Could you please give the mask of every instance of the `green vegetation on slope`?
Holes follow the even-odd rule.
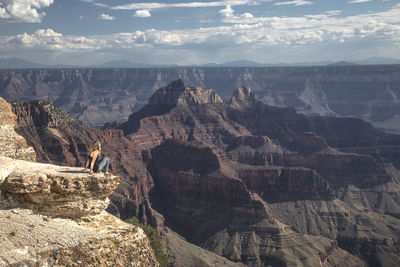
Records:
[[[150,244],[155,254],[155,256],[160,265],[160,267],[164,267],[168,266],[168,258],[164,251],[164,249],[159,236],[158,233],[157,229],[149,225],[145,225],[139,222],[138,218],[134,217],[132,217],[124,221],[126,222],[139,227],[143,229],[145,232],[150,242]]]

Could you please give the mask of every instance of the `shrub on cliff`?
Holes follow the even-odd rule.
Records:
[[[165,253],[164,248],[159,237],[157,229],[149,225],[145,225],[139,222],[138,218],[134,217],[132,217],[124,221],[131,224],[142,228],[145,232],[150,242],[150,244],[154,252],[156,258],[160,265],[160,267],[164,267],[168,266],[168,258],[166,254]]]

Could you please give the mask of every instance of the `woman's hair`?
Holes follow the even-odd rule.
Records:
[[[89,154],[93,152],[95,150],[99,150],[97,151],[101,152],[101,144],[99,140],[97,140],[90,145]]]

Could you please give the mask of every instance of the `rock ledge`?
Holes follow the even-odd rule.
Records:
[[[9,158],[0,156],[0,172],[2,176],[0,181],[4,180],[0,186],[1,194],[2,206],[7,208],[18,207],[28,208],[39,211],[44,214],[61,217],[77,218],[90,215],[95,215],[106,209],[109,203],[108,196],[115,190],[119,183],[120,178],[116,176],[106,176],[103,174],[98,174],[88,175],[88,173],[82,172],[80,168],[66,167],[18,160],[14,160]]]

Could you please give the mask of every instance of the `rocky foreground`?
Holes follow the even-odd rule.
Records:
[[[119,177],[100,174],[89,175],[77,168],[32,162],[36,156],[33,149],[26,144],[25,140],[14,132],[16,117],[11,111],[11,106],[0,98],[0,147],[2,148],[0,156],[0,266],[158,266],[147,237],[141,228],[126,223],[105,211],[109,203],[108,196],[115,190],[119,183]]]

